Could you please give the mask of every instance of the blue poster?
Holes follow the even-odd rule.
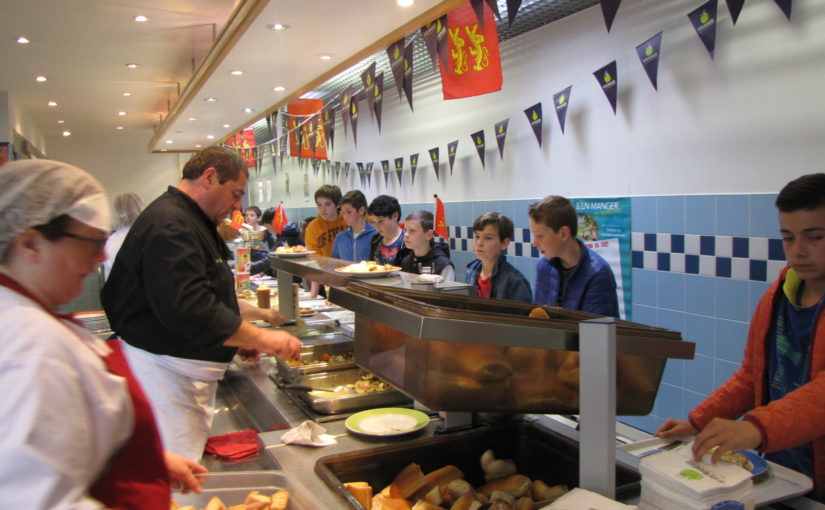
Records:
[[[604,258],[609,264],[616,280],[620,317],[626,320],[632,320],[631,305],[631,202],[629,198],[581,198],[572,200],[578,216],[578,237],[582,239],[586,245]]]

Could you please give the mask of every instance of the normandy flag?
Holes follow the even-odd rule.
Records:
[[[572,85],[553,95],[553,103],[562,132],[564,135],[567,110],[569,103]]]
[[[509,120],[509,118],[495,124],[494,129],[495,135],[501,158],[503,159],[503,152],[504,146]]]
[[[775,0],[776,3],[782,11],[788,20],[790,21],[791,16],[792,0]]]
[[[360,176],[361,188],[364,188],[366,180],[364,170],[364,165],[361,161],[356,163],[357,170]]]
[[[532,128],[539,145],[541,148],[542,142],[542,132],[543,120],[541,103],[540,102],[523,111],[524,112]]]
[[[360,76],[362,81],[365,95],[367,100],[368,110],[370,111],[370,115],[374,116],[375,85],[375,77],[376,63],[372,62]]]
[[[735,25],[737,21],[745,0],[726,0],[726,1],[730,14],[733,24]]]
[[[414,179],[416,174],[419,154],[417,153],[410,156],[411,174],[412,178],[412,182],[414,183]]]
[[[230,227],[236,230],[240,230],[244,221],[244,217],[240,210],[235,210],[231,217]]]
[[[485,137],[484,132],[485,131],[481,130],[470,135],[476,148],[482,163],[482,166],[485,167]]]
[[[602,68],[594,72],[593,74],[611,105],[615,116],[617,105],[617,66],[615,60]]]
[[[345,137],[347,136],[347,127],[350,122],[350,104],[352,96],[352,86],[347,86],[341,94],[340,97],[342,116],[342,122],[344,127]]]
[[[432,162],[435,173],[438,181],[439,179],[439,166],[440,160],[439,153],[440,151],[438,147],[434,148],[428,150],[429,154],[431,162]]]
[[[284,226],[289,222],[285,209],[282,202],[280,202],[275,212],[272,224],[278,234],[281,235],[283,231]]]
[[[604,19],[607,27],[607,30],[609,33],[611,28],[620,4],[622,0],[601,0],[601,6]]]
[[[371,186],[371,176],[373,172],[373,168],[374,164],[373,162],[368,162],[366,165],[366,169],[365,169],[367,177],[367,180],[368,186]]]
[[[452,141],[448,145],[448,158],[450,169],[450,173],[452,176],[456,153],[457,147],[459,140]]]
[[[382,72],[376,76],[375,82],[373,107],[378,126],[378,130],[380,135],[381,127],[383,95],[384,85],[384,73]]]
[[[445,239],[449,238],[445,214],[444,206],[443,202],[439,199],[437,195],[434,195],[436,210],[434,215],[435,217],[435,225],[434,232],[440,236]]]
[[[500,90],[503,80],[499,53],[497,28],[494,22],[486,23],[482,30],[472,6],[469,2],[448,13],[448,42],[449,46],[448,59],[442,62],[441,73],[444,99],[455,99],[479,95]],[[492,21],[493,13],[489,6],[484,4],[484,16]]]
[[[381,165],[385,179],[385,187],[388,187],[389,167],[389,161],[387,160],[381,160]],[[399,181],[399,186],[400,184],[400,179]]]
[[[353,135],[353,141],[355,146],[357,147],[357,124],[359,113],[358,102],[357,95],[352,95],[350,102],[350,118],[352,127]]]
[[[710,0],[687,15],[696,32],[712,58],[714,57],[716,32],[716,24],[718,0]]]
[[[662,37],[663,33],[660,32],[645,42],[636,47],[637,54],[653,86],[657,91],[657,77],[660,52]]]
[[[404,159],[403,157],[399,157],[394,160],[395,169],[399,183],[399,187],[401,185],[402,179],[403,163]],[[413,181],[414,179],[414,174],[413,176]]]
[[[389,58],[390,67],[392,71],[399,97],[401,100],[404,82],[404,45],[405,41],[402,37],[401,39],[391,44],[386,50]]]

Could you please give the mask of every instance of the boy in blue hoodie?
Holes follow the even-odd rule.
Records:
[[[477,258],[467,265],[466,282],[474,287],[471,294],[479,297],[529,302],[533,301],[530,284],[520,271],[507,262],[505,253],[513,237],[514,227],[512,220],[508,217],[498,212],[488,212],[478,217],[473,223],[474,239],[474,252]]]
[[[354,190],[345,194],[341,200],[340,207],[343,218],[348,228],[335,236],[331,257],[356,262],[370,260],[372,241],[377,232],[374,226],[366,220],[367,206],[367,199],[361,191]]]

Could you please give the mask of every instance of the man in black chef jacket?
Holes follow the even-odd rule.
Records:
[[[247,185],[248,170],[235,152],[221,147],[210,147],[194,155],[183,168],[183,178],[175,188],[171,186],[142,212],[130,230],[115,260],[110,276],[101,292],[102,302],[113,329],[125,343],[125,352],[133,371],[151,402],[165,448],[191,459],[200,459],[210,431],[217,385],[236,351],[254,356],[257,350],[289,359],[299,355],[301,345],[298,339],[284,331],[258,328],[240,317],[259,318],[263,315],[272,322],[280,323],[284,321],[277,312],[261,311],[236,299],[233,275],[228,264],[229,251],[215,227],[239,207]]]

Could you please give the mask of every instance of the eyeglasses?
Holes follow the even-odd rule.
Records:
[[[102,238],[95,238],[84,236],[77,234],[69,232],[61,232],[57,234],[57,237],[66,237],[92,244],[98,249],[100,250],[104,249],[109,237],[108,235]]]

